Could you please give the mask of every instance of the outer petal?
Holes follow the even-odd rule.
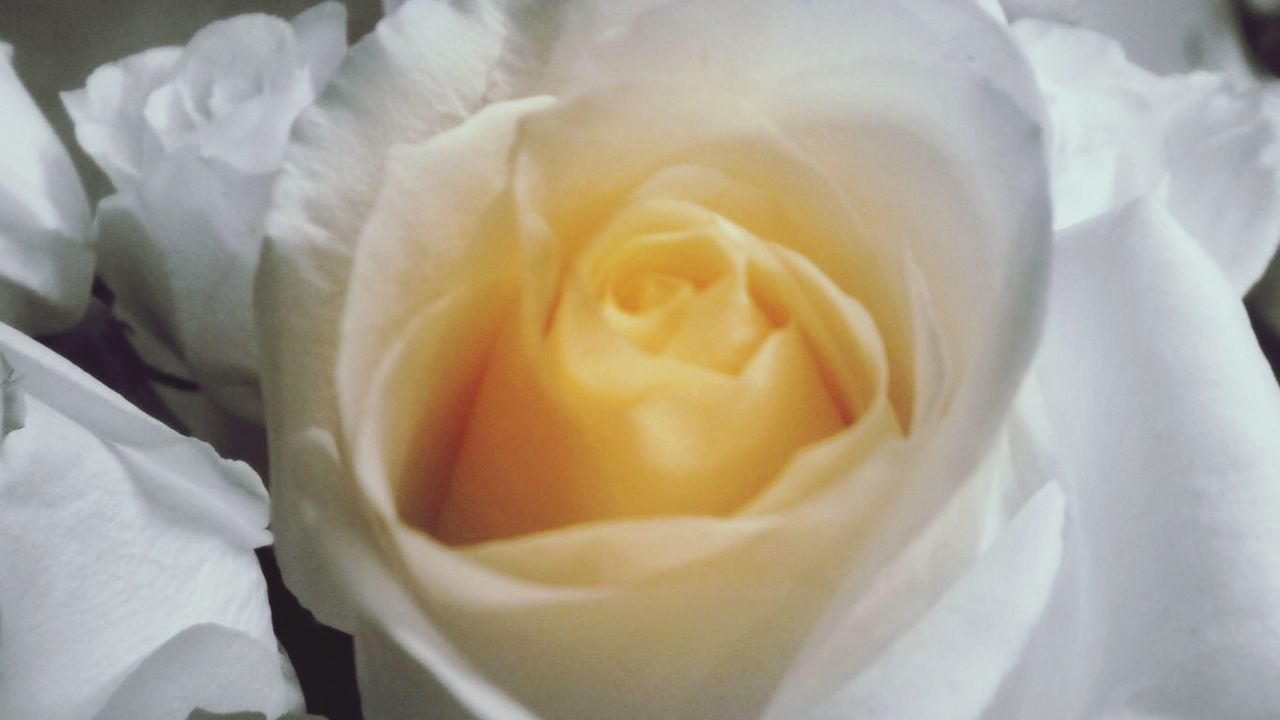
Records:
[[[1016,675],[1009,680],[990,717],[1273,717],[1280,707],[1280,549],[1280,392],[1259,352],[1236,292],[1200,247],[1157,205],[1141,202],[1070,231],[1062,241],[1045,339],[1035,373],[1045,396],[1069,511],[1062,568],[1050,605]]]
[[[101,256],[100,270],[125,315],[183,358],[195,380],[220,406],[242,417],[253,418],[259,414],[255,346],[252,340],[252,282],[261,241],[261,219],[271,180],[270,176],[247,176],[217,161],[201,158],[190,146],[160,160],[139,185],[136,193],[118,193],[100,202],[93,233]]]
[[[1158,72],[1186,72],[1203,67],[1227,72],[1235,77],[1250,77],[1252,73],[1240,48],[1232,3],[1215,0],[1163,0],[1156,4],[1149,0],[1000,0],[1010,19],[1035,18],[1071,24],[1101,33],[1118,40],[1139,65]]]
[[[76,141],[107,175],[116,189],[125,190],[135,187],[147,162],[158,150],[158,140],[147,126],[143,114],[145,103],[152,92],[172,80],[181,54],[180,47],[157,47],[97,68],[89,77],[84,88],[61,94],[64,104],[75,125]]]
[[[382,178],[387,150],[395,144],[422,140],[461,122],[486,103],[497,67],[531,40],[516,37],[512,21],[495,2],[473,3],[464,10],[449,3],[416,0],[403,5],[353,48],[331,82],[323,101],[301,116],[276,188],[255,302],[263,366],[261,370],[271,448],[276,507],[285,509],[274,517],[280,563],[291,588],[325,622],[353,631],[358,603],[333,588],[365,590],[373,603],[380,588],[397,584],[373,558],[380,554],[358,514],[337,448],[339,417],[333,383],[339,328],[354,243],[372,207]],[[360,575],[340,581],[326,575],[334,568]]]
[[[313,93],[318,95],[341,62],[347,51],[347,7],[339,2],[324,2],[309,9],[294,17],[290,22],[296,35],[300,52],[311,76]]]
[[[297,693],[290,678],[282,683],[280,655],[274,646],[248,634],[215,624],[197,624],[179,632],[143,660],[114,691],[104,707],[94,716],[94,720],[170,720],[183,717],[195,708],[213,712],[236,712],[249,708],[269,713],[297,706]]]
[[[970,483],[865,587],[847,582],[804,647],[771,702],[766,718],[808,717],[811,712],[827,718],[902,717],[948,720],[978,717],[999,689],[1006,674],[1019,662],[1023,647],[1049,599],[1062,549],[1063,495],[1054,482],[1057,470],[1051,450],[1053,441],[1037,384],[1028,381],[1022,388],[997,441]],[[978,524],[984,538],[984,553],[958,577],[946,573],[958,549],[951,539],[966,536],[961,527]]]
[[[87,304],[95,259],[87,238],[89,211],[83,188],[67,153],[15,73],[10,61],[11,47],[0,43],[0,122],[4,138],[0,145],[0,321],[10,323],[30,333],[46,333],[64,329],[79,319]]]
[[[246,465],[221,460],[208,446],[179,436],[145,416],[74,367],[11,328],[0,325],[0,351],[15,368],[27,408],[25,425],[0,440],[0,624],[0,716],[20,718],[86,718],[98,710],[117,689],[127,698],[145,684],[145,659],[192,625],[210,623],[275,657],[276,651],[263,579],[252,549],[268,542],[266,494],[258,478]],[[282,656],[244,689],[249,695],[233,698],[229,689],[191,699],[200,703],[213,696],[240,710],[244,701],[274,715],[292,708],[297,697]],[[211,651],[207,677],[233,678],[241,656]],[[161,653],[184,653],[174,645]]]
[[[312,75],[310,48],[300,47],[294,27],[279,17],[262,14],[246,14],[211,23],[197,32],[182,50],[173,82],[157,89],[147,99],[143,112],[147,123],[156,134],[167,154],[188,145],[197,145],[203,158],[216,158],[246,173],[266,173],[277,169],[292,124],[299,111],[311,101],[316,84],[322,85],[326,78]],[[345,29],[345,11],[329,19],[321,13],[302,18],[304,29],[322,19]]]
[[[902,635],[873,665],[851,678],[842,670],[843,654],[856,652],[861,632],[840,638],[838,633],[827,637],[827,652],[810,665],[797,666],[792,677],[805,684],[814,681],[804,675],[841,677],[834,693],[809,706],[776,703],[767,718],[809,717],[836,720],[844,718],[903,718],[949,720],[980,717],[1007,673],[1017,662],[1024,643],[1040,617],[1050,593],[1061,550],[1063,496],[1056,485],[1048,485],[1032,500],[1003,532],[994,546],[907,632]]]
[[[1280,240],[1280,164],[1280,113],[1262,88],[1248,88],[1211,74],[1159,77],[1128,62],[1119,43],[1090,31],[1031,20],[1015,23],[1015,35],[1027,53],[1048,101],[1050,114],[1055,221],[1059,229],[1099,215],[1149,193],[1160,200],[1174,218],[1216,258],[1242,294],[1262,275]]]

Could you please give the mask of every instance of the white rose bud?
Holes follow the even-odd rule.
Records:
[[[158,47],[101,67],[90,76],[84,89],[64,94],[64,102],[75,123],[78,142],[110,178],[117,192],[100,203],[95,220],[95,236],[103,278],[115,293],[121,313],[188,366],[194,379],[223,409],[252,420],[259,414],[256,359],[252,337],[252,283],[261,244],[265,209],[294,118],[316,97],[346,50],[346,10],[341,4],[331,2],[318,5],[290,21],[264,15],[244,15],[211,24],[198,32],[185,47]]]

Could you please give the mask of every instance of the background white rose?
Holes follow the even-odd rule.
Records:
[[[1279,60],[1273,38],[1280,27],[1280,7],[1269,0],[1181,0],[1154,3],[1147,0],[1074,0],[1060,3],[1035,0],[1005,0],[1010,17],[1051,19],[1114,37],[1124,47],[1125,61],[1115,41],[1063,28],[1023,31],[1024,43],[1036,36],[1053,35],[1057,50],[1040,49],[1060,58],[1048,61],[1049,71],[1072,85],[1073,62],[1093,76],[1064,110],[1077,138],[1095,137],[1093,165],[1108,156],[1130,172],[1123,182],[1148,182],[1154,177],[1140,169],[1161,146],[1182,165],[1176,173],[1188,178],[1179,199],[1211,227],[1219,220],[1244,224],[1236,230],[1258,232],[1267,230],[1266,212],[1274,213],[1274,203],[1262,203],[1269,180],[1258,171],[1275,163],[1275,157],[1248,155],[1259,139],[1247,136],[1273,131],[1280,114],[1280,85],[1273,76]],[[1246,297],[1257,334],[1274,367],[1280,363],[1280,262],[1274,262]],[[1187,125],[1181,139],[1170,133],[1168,110],[1184,113],[1184,118],[1236,111],[1239,122],[1211,121],[1208,126]],[[1153,112],[1165,114],[1164,131],[1134,136]],[[1201,241],[1220,244],[1234,236],[1232,229],[1209,233],[1192,229]],[[1193,168],[1218,178],[1207,183],[1217,189],[1200,194]],[[1216,211],[1217,204],[1257,202],[1254,208],[1235,207],[1241,215]],[[1134,65],[1158,72],[1193,73],[1157,81]],[[1116,154],[1121,136],[1136,149]],[[1092,132],[1079,119],[1097,119]],[[1110,121],[1103,119],[1108,109],[1118,115]],[[1185,96],[1175,91],[1178,85],[1187,86]],[[1222,174],[1240,173],[1234,182]],[[1146,77],[1134,88],[1131,80]]]
[[[277,650],[263,577],[253,550],[270,542],[266,490],[247,465],[222,460],[205,444],[177,434],[137,410],[74,366],[9,326],[0,324],[0,428],[0,686],[0,715],[9,718],[128,720],[183,718],[196,707],[222,712],[251,709],[275,715],[300,708],[300,697],[287,660]]]
[[[66,329],[78,320],[88,302],[95,258],[88,241],[89,210],[84,192],[67,153],[25,89],[11,65],[13,48],[0,42],[0,168],[0,285],[0,320],[31,333],[47,333]]]
[[[1249,75],[1248,59],[1236,37],[1238,20],[1233,5],[1236,0],[999,0],[1011,20],[1026,18],[1038,18],[1085,28],[1107,35],[1122,44],[1137,64],[1159,73],[1187,72],[1199,68],[1209,68],[1235,75]],[[1240,0],[1249,4],[1257,0]]]
[[[1260,278],[1274,254],[1280,227],[1280,98],[1240,78],[1202,72],[1186,75],[1158,76],[1128,61],[1119,43],[1089,30],[1033,20],[1016,21],[1012,30],[1030,59],[1048,108],[1056,228],[1062,229],[1120,207],[1140,197],[1152,197],[1215,257],[1242,295]]]
[[[295,116],[315,97],[346,50],[346,10],[332,2],[318,5],[288,22],[268,15],[245,15],[214,23],[199,31],[186,46],[154,48],[97,69],[82,90],[63,95],[81,146],[108,176],[117,192],[99,203],[93,227],[101,274],[115,294],[117,311],[180,358],[201,388],[223,408],[243,418],[254,419],[258,412],[256,360],[252,339],[251,285],[262,236],[262,220],[276,171]]]

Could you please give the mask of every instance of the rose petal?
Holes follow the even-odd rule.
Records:
[[[998,21],[1004,23],[1007,21],[1004,9],[1001,5],[1000,0],[977,0],[978,4]]]
[[[867,669],[850,677],[845,658],[866,640],[863,629],[847,634],[832,633],[823,638],[823,653],[804,656],[807,662],[795,665],[790,678],[805,688],[822,687],[824,675],[836,689],[827,697],[796,698],[796,689],[784,686],[765,718],[811,717],[816,718],[892,717],[945,720],[978,717],[999,688],[1008,669],[1017,662],[1024,642],[1032,632],[1049,597],[1062,548],[1063,499],[1057,485],[1049,485],[1037,494],[1004,530],[994,546],[915,624]]]
[[[536,716],[472,669],[466,658],[433,628],[427,626],[420,620],[397,620],[393,625],[371,620],[361,627],[356,638],[357,668],[365,716],[392,720],[418,720],[496,718],[507,720],[538,720]],[[415,617],[416,611],[410,605],[401,608],[397,615],[407,618]]]
[[[938,66],[962,65],[951,70],[972,79],[978,76],[1011,96],[1028,113],[1035,116],[1041,107],[1024,65],[1007,41],[1007,30],[973,2],[941,3],[930,0],[907,0],[852,3],[809,3],[789,8],[762,0],[707,0],[630,3],[600,0],[568,8],[564,22],[575,30],[555,46],[549,83],[568,88],[637,79],[683,80],[747,98],[767,98],[799,72],[850,65],[872,58],[922,59]],[[931,43],[931,52],[923,57],[915,50],[923,40]],[[884,83],[874,83],[877,90],[892,90]]]
[[[1056,227],[1063,228],[1117,208],[1150,193],[1216,258],[1242,294],[1261,276],[1280,242],[1280,204],[1273,201],[1280,192],[1280,113],[1261,89],[1252,89],[1206,73],[1161,78],[1129,62],[1118,42],[1097,33],[1028,19],[1014,24],[1015,35],[1028,55],[1048,101],[1052,133],[1051,159]]]
[[[215,624],[197,624],[180,631],[144,659],[114,691],[103,708],[93,716],[94,720],[169,720],[182,717],[194,708],[223,713],[252,708],[265,712],[271,717],[299,706],[298,692],[292,683],[281,683],[282,670],[292,675],[287,665],[282,668],[282,657],[273,645],[253,636]]]
[[[326,82],[345,51],[346,10],[331,1],[311,8],[290,21],[262,14],[241,15],[203,27],[184,48],[158,48],[97,69],[83,90],[63,96],[83,147],[110,176],[118,192],[101,204],[94,232],[102,255],[102,275],[118,296],[116,310],[180,361],[179,375],[190,376],[221,409],[241,419],[257,421],[260,414],[251,297],[270,189],[295,118]],[[163,365],[163,358],[148,356],[151,364]]]
[[[1265,717],[1280,706],[1280,583],[1280,483],[1280,393],[1258,349],[1237,292],[1215,268],[1214,262],[1158,204],[1138,203],[1068,232],[1061,242],[1045,342],[1034,373],[1044,392],[1069,512],[1062,571],[1050,605],[1020,665],[989,717],[1101,717],[1109,713],[1169,717]]]
[[[244,418],[259,415],[255,347],[252,341],[252,281],[261,240],[260,220],[270,188],[271,176],[244,176],[220,163],[200,158],[192,146],[159,160],[141,181],[135,193],[119,193],[101,201],[93,230],[100,254],[100,271],[109,286],[115,290],[120,311],[183,358],[196,382],[221,406]]]
[[[1280,97],[1234,86],[1226,80],[1204,76],[1187,77],[1186,87],[1171,87],[1170,92],[1183,96],[1182,112],[1174,118],[1168,130],[1166,151],[1172,160],[1168,176],[1157,195],[1171,216],[1217,260],[1235,286],[1244,292],[1258,280],[1272,260],[1280,242],[1280,150]]]
[[[5,357],[0,354],[0,444],[12,431],[22,428],[26,422],[26,407],[25,396],[14,374],[14,370]]]
[[[107,175],[116,189],[127,190],[135,186],[148,161],[158,150],[158,140],[143,120],[143,109],[150,94],[173,78],[181,53],[180,47],[157,47],[99,67],[88,78],[84,88],[62,93],[62,100],[74,123],[77,142]]]
[[[192,143],[198,146],[203,157],[219,159],[246,174],[273,172],[279,165],[291,126],[299,111],[313,100],[316,82],[326,79],[313,77],[308,55],[301,53],[293,27],[281,18],[260,14],[248,14],[213,23],[197,32],[183,50],[172,82],[156,90],[147,100],[143,113],[168,153]],[[345,13],[336,13],[329,19],[345,31]],[[324,18],[312,15],[308,22]]]
[[[276,652],[263,578],[252,549],[268,542],[266,495],[260,481],[246,465],[221,460],[208,446],[174,434],[62,359],[11,328],[0,325],[0,351],[15,368],[29,407],[25,426],[9,434],[0,447],[0,533],[6,551],[0,555],[0,619],[4,641],[0,649],[0,714],[7,717],[86,718],[103,704],[132,668],[179,632],[197,623],[216,623]],[[277,687],[271,698],[291,698],[290,682],[278,666],[257,687]],[[287,705],[264,705],[275,713],[289,709]]]
[[[1249,78],[1252,74],[1238,38],[1239,30],[1232,3],[1209,0],[1166,0],[1157,4],[1146,0],[1001,0],[1010,19],[1036,18],[1069,24],[1098,32],[1118,40],[1136,62],[1149,69],[1159,72],[1187,72],[1200,68],[1211,68],[1227,72],[1234,77]]]
[[[80,318],[88,302],[95,255],[87,241],[89,210],[83,189],[69,156],[15,73],[11,63],[12,48],[0,42],[0,115],[3,119],[4,140],[0,145],[0,320],[32,333],[47,333],[66,329]]]
[[[518,31],[495,2],[473,3],[465,11],[449,3],[419,1],[406,3],[352,48],[332,80],[324,101],[303,114],[296,125],[294,140],[278,181],[255,299],[260,345],[264,352],[262,376],[272,442],[273,490],[280,506],[292,508],[274,521],[276,535],[290,540],[279,543],[280,561],[292,590],[325,622],[353,630],[357,623],[345,598],[333,588],[375,588],[397,584],[393,576],[380,576],[379,550],[368,546],[368,531],[355,530],[348,536],[330,529],[359,527],[364,521],[352,515],[354,486],[346,482],[337,456],[307,458],[325,472],[301,472],[297,448],[306,443],[311,454],[336,451],[339,418],[332,380],[338,341],[338,322],[342,312],[353,243],[357,239],[380,186],[388,148],[398,143],[419,141],[462,121],[487,101],[496,66],[534,41]],[[352,554],[366,559],[336,565],[344,574],[362,566],[360,583],[324,578],[326,558]]]
[[[883,64],[862,62],[873,82],[849,83],[847,67],[793,78],[772,105],[784,132],[814,158],[856,210],[869,243],[881,245],[881,255],[906,254],[914,263],[928,292],[928,310],[938,330],[952,388],[935,449],[957,479],[975,464],[984,448],[946,445],[991,433],[1003,417],[1038,337],[1044,281],[1049,269],[1049,209],[1038,125],[1005,93],[983,79],[894,59]],[[890,358],[901,352],[922,362],[930,350],[908,334],[917,330],[905,324],[884,328]],[[908,287],[903,272],[891,280]],[[900,397],[909,391],[897,387],[890,391]],[[951,108],[942,114],[934,103]]]
[[[771,702],[770,717],[797,716],[823,708],[825,712],[854,717],[962,717],[960,706],[978,709],[993,695],[1008,668],[1017,661],[1022,642],[1046,600],[1060,552],[1061,494],[1052,486],[1056,472],[1051,450],[1052,443],[1038,386],[1028,381],[1023,386],[995,444],[978,469],[935,517],[880,567],[873,565],[874,574],[852,572],[809,638]],[[896,697],[880,688],[920,677],[926,666],[936,693],[922,689]],[[956,637],[974,631],[975,618],[994,618],[996,625],[984,625],[979,634],[992,633],[980,651]],[[974,549],[956,542],[980,537],[980,545]]]
[[[347,26],[348,14],[346,6],[339,2],[330,1],[319,4],[295,16],[290,22],[297,39],[300,54],[304,59],[312,79],[312,93],[318,95],[341,62],[347,51]]]

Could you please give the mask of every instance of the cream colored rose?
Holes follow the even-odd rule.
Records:
[[[371,498],[391,494],[387,510],[448,544],[469,544],[561,529],[567,534],[612,532],[593,522],[679,516],[772,515],[860,464],[911,422],[908,394],[896,414],[889,401],[889,378],[913,376],[900,336],[892,368],[873,311],[909,329],[911,301],[920,317],[933,314],[924,297],[904,298],[886,279],[907,277],[907,259],[861,241],[860,219],[820,172],[758,111],[706,89],[640,83],[609,87],[559,102],[540,99],[493,106],[457,132],[420,146],[393,150],[382,192],[357,247],[338,363],[339,389],[359,476]],[[492,177],[475,176],[459,159],[515,156],[506,172],[494,166]],[[389,348],[370,337],[389,318],[406,318]],[[456,163],[451,188],[439,186],[439,167]],[[519,552],[516,544],[478,548],[480,554]],[[453,213],[465,203],[481,212]]]
[[[367,712],[395,714],[370,648],[383,635],[432,668],[465,703],[477,676],[500,684],[512,700],[547,716],[723,716],[759,714],[815,622],[846,577],[870,577],[962,488],[997,484],[996,472],[971,473],[989,446],[1031,350],[1044,299],[1049,219],[1034,87],[1014,45],[980,8],[948,3],[815,4],[782,13],[767,4],[676,3],[632,16],[592,6],[458,13],[441,3],[407,3],[351,54],[316,111],[303,116],[278,191],[259,283],[279,546],[291,586],[328,621],[358,632]],[[943,530],[951,554],[932,582],[940,588],[987,542],[981,507]],[[891,638],[872,629],[902,621],[892,596],[867,614],[868,651]],[[431,655],[463,654],[466,680]],[[914,50],[923,44],[953,49],[923,60]]]
[[[374,718],[477,717],[983,717],[1026,717],[1043,703],[1075,718],[1099,707],[1087,660],[1107,648],[1081,619],[1131,605],[1085,606],[1075,584],[1123,586],[1125,549],[1164,540],[1175,511],[1144,524],[1137,501],[1098,488],[1149,487],[1140,460],[1177,435],[1159,478],[1197,488],[1209,458],[1245,481],[1266,477],[1276,458],[1224,431],[1189,440],[1204,365],[1180,343],[1160,344],[1160,325],[1241,350],[1230,380],[1209,384],[1262,428],[1280,427],[1255,351],[1241,343],[1240,313],[1222,301],[1220,272],[1152,206],[1113,208],[1064,239],[1067,272],[1049,283],[1051,224],[1039,91],[1006,26],[976,3],[930,0],[845,2],[455,3],[407,1],[350,53],[324,97],[300,118],[274,199],[256,297],[271,455],[274,527],[287,583],[321,619],[355,634],[364,712]],[[1057,703],[1042,672],[1022,676],[1059,652],[1072,662],[1074,696]],[[1276,494],[1247,482],[1222,496],[1276,508]],[[1139,433],[1151,408],[1175,429]],[[1130,485],[1104,483],[1112,467],[1126,472]],[[1238,606],[1196,601],[1238,620]],[[1023,381],[1043,333],[1046,350]],[[1101,552],[1078,532],[1110,541]],[[1041,327],[1052,288],[1056,313]]]

